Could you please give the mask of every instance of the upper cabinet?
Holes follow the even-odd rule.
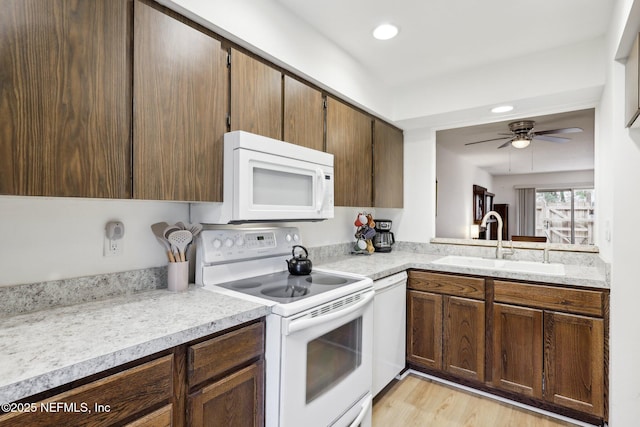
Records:
[[[324,151],[324,100],[321,92],[289,76],[285,75],[283,80],[284,84],[284,93],[283,140],[292,143],[321,151]]]
[[[228,72],[226,64],[227,55],[219,41],[177,18],[172,17],[143,2],[135,1],[134,19],[133,140],[133,185],[135,198],[161,200],[222,201],[222,170],[223,136],[226,131],[226,119],[228,112]]]
[[[282,76],[281,72],[254,58],[235,49],[231,48],[231,104],[230,125],[231,131],[241,130],[277,139],[282,139]]]
[[[334,155],[335,195],[335,206],[367,207],[372,205],[372,119],[367,115],[351,107],[332,97],[327,96],[327,112],[326,151]]]
[[[373,157],[374,165],[373,169],[374,177],[374,192],[373,205],[376,207],[387,208],[403,208],[403,135],[402,131],[376,119],[374,122],[374,152]]]
[[[32,1],[3,1],[0,17],[0,37],[2,48],[0,63],[0,194],[20,195],[130,198],[131,102],[129,27],[129,14],[126,0],[74,1],[70,0]]]

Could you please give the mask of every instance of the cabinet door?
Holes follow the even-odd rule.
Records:
[[[135,1],[134,48],[134,197],[144,199],[198,201],[222,201],[222,151],[228,105],[228,74],[226,66],[226,53],[222,49],[219,41],[184,23],[167,15],[144,3]]]
[[[452,374],[462,377],[480,381],[484,381],[485,348],[485,302],[450,296],[444,296],[444,347],[443,351],[444,365],[444,370]]]
[[[277,139],[282,139],[282,76],[281,72],[235,49],[231,49],[231,130],[241,130]]]
[[[442,295],[425,292],[413,291],[409,290],[407,294],[407,360],[418,365],[438,370],[442,369],[442,303],[443,299]]]
[[[188,425],[193,427],[210,426],[241,427],[252,426],[256,427],[264,425],[264,402],[263,391],[264,375],[263,362],[259,362],[238,371],[208,386],[189,396],[188,401]]]
[[[0,194],[51,196],[70,196],[120,198],[130,198],[131,107],[129,14],[126,0],[73,1],[69,0],[8,0],[2,2],[0,17],[0,37],[2,41],[0,97]]]
[[[604,411],[603,403],[604,399],[604,319],[545,311],[544,318],[545,361],[544,366],[545,383],[544,394],[545,399],[554,403],[598,416],[602,416]]]
[[[543,319],[541,310],[495,303],[493,307],[493,368],[492,383],[497,387],[532,397],[542,398],[542,373],[543,339],[542,335]]]
[[[289,76],[284,76],[284,125],[283,140],[292,143],[321,151],[324,151],[324,116],[323,97],[321,92]]]
[[[402,131],[376,119],[375,121],[374,134],[374,152],[373,156],[374,164],[373,170],[374,178],[374,182],[373,186],[374,192],[374,206],[385,208],[403,208],[403,136]]]
[[[327,97],[327,130],[326,151],[334,155],[335,195],[335,206],[367,207],[372,205],[372,123],[370,117],[331,97]]]

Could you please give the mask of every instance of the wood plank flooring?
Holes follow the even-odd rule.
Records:
[[[472,393],[411,374],[394,385],[374,403],[372,423],[373,427],[412,426],[463,427],[558,427],[576,426],[569,423]]]

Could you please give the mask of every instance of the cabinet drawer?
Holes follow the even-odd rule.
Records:
[[[521,283],[506,281],[500,281],[496,280],[494,283],[494,301],[539,308],[602,317],[604,312],[603,305],[605,291],[572,289],[569,288]]]
[[[408,287],[411,289],[431,292],[464,297],[474,299],[485,300],[485,282],[483,278],[466,277],[444,274],[421,271],[409,271]]]
[[[65,392],[35,404],[33,412],[12,413],[0,418],[0,427],[17,426],[78,426],[82,425],[103,426],[111,425],[141,412],[145,409],[163,402],[169,403],[173,393],[173,355],[168,355],[158,359],[105,378]]]
[[[211,339],[189,347],[188,356],[188,382],[190,387],[217,376],[233,368],[262,355],[264,351],[264,324],[260,322],[246,327]]]

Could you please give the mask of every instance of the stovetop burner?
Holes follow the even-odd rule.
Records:
[[[264,298],[281,303],[285,303],[306,298],[323,293],[342,286],[357,282],[357,279],[332,273],[330,274],[322,272],[313,272],[309,275],[301,276],[292,275],[287,272],[281,272],[258,276],[240,280],[223,283],[216,285],[221,287],[246,294]]]

